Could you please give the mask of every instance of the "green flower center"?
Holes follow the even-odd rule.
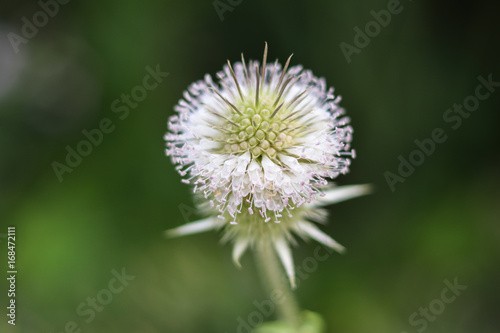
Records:
[[[238,125],[237,129],[233,124],[228,124],[226,135],[224,149],[224,153],[242,153],[248,151],[255,157],[265,154],[270,158],[274,158],[278,152],[294,144],[294,138],[290,133],[290,122],[275,113],[273,114],[269,109],[277,110],[270,105],[268,107],[264,104],[259,107],[252,106],[252,107],[245,106],[240,108],[242,114],[234,114],[230,119],[233,123]]]

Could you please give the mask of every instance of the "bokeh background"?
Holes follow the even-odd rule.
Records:
[[[302,64],[334,86],[352,120],[357,156],[348,175],[337,178],[337,185],[373,183],[374,194],[330,207],[330,223],[322,228],[348,248],[347,255],[333,255],[319,264],[295,292],[304,308],[323,314],[330,332],[418,332],[424,325],[412,326],[408,317],[441,297],[445,279],[468,287],[421,332],[500,332],[500,229],[499,88],[455,130],[442,120],[445,111],[474,93],[480,75],[500,82],[499,3],[494,1],[401,1],[402,10],[348,63],[339,46],[342,41],[353,45],[354,29],[374,20],[369,11],[386,9],[389,1],[274,1],[252,0],[218,2],[231,7],[219,16],[212,1],[73,1],[60,5],[57,13],[14,50],[11,32],[22,36],[23,16],[31,22],[42,6],[34,1],[17,0],[0,2],[0,268],[1,332],[166,332],[181,333],[238,332],[238,317],[246,319],[256,308],[253,302],[268,299],[258,280],[251,254],[245,254],[241,271],[232,264],[229,245],[221,245],[216,232],[176,239],[166,239],[162,231],[200,218],[193,209],[191,194],[164,153],[166,122],[186,86],[208,73],[215,74],[228,59],[236,62],[243,51],[247,58],[260,59],[265,41],[269,42],[269,60],[284,59],[294,52],[292,64]],[[448,137],[393,193],[384,178],[385,171],[397,173],[399,155],[406,157],[416,148],[414,140],[429,138],[434,128],[442,128]],[[102,119],[109,118],[115,129],[60,181],[51,166],[54,161],[65,163],[67,145],[74,149],[85,137],[81,131],[98,128]],[[17,227],[17,326],[7,325],[6,239],[7,226]],[[123,119],[112,108],[112,103],[141,83],[148,70],[157,66],[169,75]],[[94,315],[79,315],[76,309],[89,310],[88,298],[103,297],[114,272],[123,270],[135,278]],[[316,244],[302,242],[294,251],[297,266],[313,254]]]

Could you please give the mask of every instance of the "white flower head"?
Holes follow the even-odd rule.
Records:
[[[307,236],[339,250],[342,247],[305,219],[318,216],[315,206],[343,200],[367,193],[367,186],[356,186],[346,189],[329,187],[327,180],[348,172],[350,158],[354,158],[354,152],[351,148],[352,130],[343,108],[338,105],[340,98],[333,95],[333,88],[327,89],[325,80],[314,76],[310,70],[305,70],[300,66],[289,67],[291,55],[283,67],[277,61],[267,65],[267,43],[262,63],[255,61],[245,62],[244,58],[232,66],[229,61],[217,75],[216,83],[208,73],[204,80],[193,83],[174,109],[179,113],[171,117],[168,123],[169,132],[164,136],[167,143],[166,153],[177,167],[185,182],[194,185],[194,193],[199,193],[209,204],[208,213],[216,212],[217,218],[208,218],[193,226],[183,226],[171,232],[175,234],[190,233],[217,227],[225,226],[226,238],[235,240],[234,257],[236,262],[247,247],[257,241],[263,234],[271,238],[289,276],[294,274],[288,247],[292,231],[302,236]],[[338,197],[341,192],[347,195]]]

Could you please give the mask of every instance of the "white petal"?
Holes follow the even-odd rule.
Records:
[[[329,236],[323,232],[313,224],[305,221],[300,221],[298,225],[299,230],[304,233],[311,238],[341,253],[345,252],[345,248]]]
[[[372,186],[369,184],[364,184],[362,185],[354,185],[335,187],[324,192],[325,196],[316,198],[318,199],[312,205],[316,207],[323,206],[331,204],[336,203],[360,196],[368,194],[372,191]]]
[[[295,274],[293,262],[293,258],[289,247],[287,242],[282,238],[280,238],[274,241],[274,246],[277,253],[285,269],[287,275],[290,281],[293,290],[296,286],[295,279]]]
[[[271,181],[280,184],[281,182],[282,175],[282,171],[279,166],[274,163],[267,155],[263,155],[262,159],[261,164],[264,170],[264,177],[267,181]]]
[[[261,166],[254,160],[252,160],[248,167],[248,173],[251,184],[261,187],[263,184],[263,172]]]
[[[248,151],[239,157],[238,158],[238,164],[236,170],[238,173],[239,174],[245,174],[246,170],[251,159],[250,153]]]
[[[167,230],[166,233],[168,237],[174,237],[181,236],[198,233],[207,231],[213,229],[217,228],[220,224],[215,218],[211,217],[208,218],[189,223],[173,229]]]
[[[241,268],[241,265],[239,261],[241,257],[244,253],[248,247],[249,243],[249,239],[247,238],[238,238],[235,243],[233,248],[232,257],[233,260],[238,267]]]

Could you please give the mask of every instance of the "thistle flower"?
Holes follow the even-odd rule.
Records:
[[[340,252],[345,249],[309,221],[325,222],[327,213],[319,207],[368,193],[368,185],[334,187],[326,181],[349,171],[350,158],[355,158],[355,152],[351,149],[352,131],[344,110],[338,105],[340,97],[335,97],[333,88],[328,89],[324,79],[315,77],[310,70],[305,70],[300,66],[289,67],[291,55],[283,67],[277,61],[267,65],[267,47],[266,43],[262,64],[256,61],[245,62],[244,57],[233,66],[229,61],[217,75],[217,83],[209,75],[190,86],[175,108],[178,114],[171,117],[168,123],[169,132],[164,136],[167,143],[166,153],[172,160],[185,183],[192,184],[195,192],[201,197],[200,209],[210,217],[169,231],[168,235],[182,235],[222,228],[225,234],[223,240],[233,240],[233,258],[238,267],[240,258],[247,248],[262,242],[271,242],[278,255],[293,287],[295,276],[289,243],[294,242],[293,233],[304,239],[311,238]]]

